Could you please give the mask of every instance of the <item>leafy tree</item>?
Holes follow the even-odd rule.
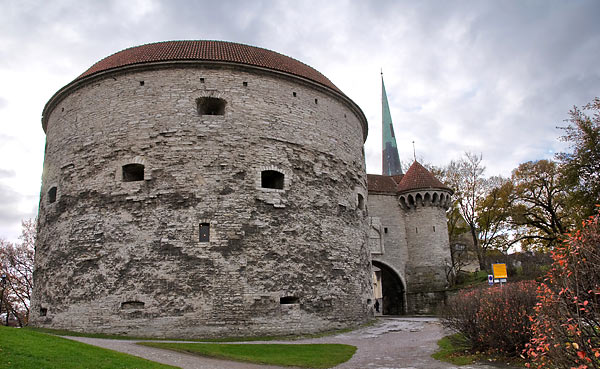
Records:
[[[510,181],[505,183],[502,190],[504,196],[508,196],[510,222],[515,235],[509,244],[520,242],[523,248],[535,248],[550,249],[558,243],[562,235],[571,225],[570,215],[567,209],[567,192],[560,179],[561,174],[557,163],[547,160],[539,160],[520,164],[518,168],[513,171]]]
[[[446,167],[445,175],[442,179],[454,190],[455,201],[458,212],[464,221],[471,236],[473,244],[481,270],[487,269],[486,253],[489,249],[497,247],[505,237],[506,231],[505,212],[506,206],[501,203],[506,201],[506,196],[502,197],[500,187],[506,180],[500,177],[484,178],[485,168],[482,163],[482,157],[472,153],[467,152],[464,157],[457,161],[453,161]]]
[[[557,158],[561,165],[560,169],[565,183],[569,189],[569,206],[573,208],[580,219],[584,219],[594,213],[594,204],[600,203],[600,98],[596,97],[593,102],[586,105],[581,109],[574,107],[569,113],[570,118],[565,121],[569,123],[566,127],[558,127],[566,133],[560,139],[570,144],[571,153],[558,153]],[[585,113],[590,110],[591,116]]]
[[[6,276],[6,284],[1,303],[2,311],[7,313],[4,324],[8,324],[9,315],[13,315],[21,327],[28,323],[31,294],[32,292],[35,231],[35,222],[31,220],[22,221],[22,234],[20,237],[21,242],[16,244],[0,239],[0,272]]]

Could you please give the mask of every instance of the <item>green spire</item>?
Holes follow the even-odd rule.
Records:
[[[396,175],[403,174],[399,158],[395,136],[386,92],[382,73],[382,153],[383,175]]]

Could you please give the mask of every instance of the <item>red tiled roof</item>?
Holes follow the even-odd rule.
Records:
[[[129,65],[169,61],[188,61],[199,60],[237,63],[260,67],[291,74],[309,79],[343,94],[329,79],[311,67],[297,60],[270,50],[232,42],[199,40],[190,40],[186,41],[170,41],[147,44],[126,49],[105,58],[95,64],[80,76],[76,80],[104,71]]]
[[[368,192],[378,192],[397,193],[398,184],[395,180],[399,181],[402,176],[389,176],[383,175],[367,174],[368,188]]]
[[[398,192],[401,192],[419,189],[436,188],[450,190],[448,187],[441,182],[430,172],[419,163],[416,160],[411,166],[403,177],[397,187]]]

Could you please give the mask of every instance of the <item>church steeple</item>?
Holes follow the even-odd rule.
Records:
[[[395,136],[385,88],[382,73],[382,153],[383,175],[387,175],[389,176],[403,174],[399,158]]]

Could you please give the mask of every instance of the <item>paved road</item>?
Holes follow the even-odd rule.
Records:
[[[319,338],[294,341],[282,341],[281,343],[339,343],[353,345],[359,348],[351,360],[336,367],[342,369],[449,369],[453,368],[470,369],[490,369],[498,367],[480,364],[458,367],[432,359],[430,355],[437,350],[437,341],[446,334],[436,318],[415,318],[399,317],[389,318],[379,318],[378,323],[373,326],[338,335]],[[185,369],[279,369],[282,367],[241,363],[205,358],[148,347],[136,345],[136,341],[100,339],[80,337],[66,337],[74,340],[142,357],[151,360],[175,366]],[[254,344],[262,342],[248,342],[248,344]],[[275,341],[270,341],[266,343],[279,343]]]

